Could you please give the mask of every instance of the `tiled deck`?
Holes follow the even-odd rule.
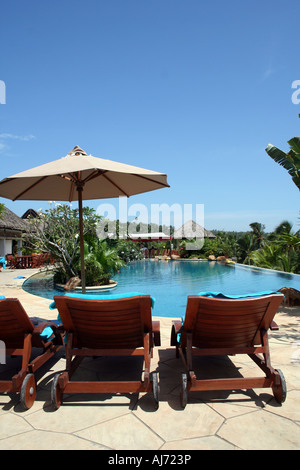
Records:
[[[286,402],[281,406],[276,403],[270,389],[231,392],[208,392],[191,394],[187,407],[182,411],[179,399],[179,385],[180,375],[183,370],[181,360],[175,358],[174,350],[170,346],[171,318],[160,318],[162,346],[156,348],[152,364],[152,370],[158,369],[160,381],[160,400],[159,409],[154,411],[152,395],[135,396],[105,395],[82,397],[67,397],[60,409],[54,412],[49,403],[51,380],[56,372],[64,369],[65,362],[63,353],[49,364],[45,374],[38,381],[38,391],[36,401],[31,410],[23,411],[16,396],[0,395],[0,449],[36,449],[137,450],[166,451],[214,449],[236,450],[269,449],[300,449],[300,308],[281,309],[275,318],[281,330],[270,333],[270,342],[272,365],[282,370],[286,380],[288,393]],[[21,287],[24,280],[14,279],[19,275],[27,277],[36,271],[4,269],[0,274],[0,293],[8,297],[18,297],[29,315],[53,319],[57,315],[48,309],[49,301],[26,293]],[[199,364],[206,373],[212,375],[219,373],[245,375],[255,369],[255,376],[260,374],[258,367],[249,359],[239,356],[227,358],[202,358]],[[97,377],[102,358],[84,360],[78,371],[82,377]],[[130,364],[124,360],[123,371],[130,371]],[[107,377],[112,374],[111,370],[103,368]],[[178,312],[179,318],[184,312]]]

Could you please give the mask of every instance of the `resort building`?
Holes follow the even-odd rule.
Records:
[[[27,225],[26,221],[21,218],[7,208],[5,206],[3,215],[0,218],[0,257],[4,257],[11,254],[21,254],[22,244],[22,236],[27,230]]]

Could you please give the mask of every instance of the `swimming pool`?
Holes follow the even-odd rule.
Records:
[[[130,263],[117,274],[114,278],[119,284],[111,293],[116,294],[130,292],[138,292],[152,295],[156,300],[153,315],[165,317],[180,317],[185,315],[187,296],[209,291],[220,292],[228,295],[232,294],[240,295],[269,290],[276,291],[283,287],[292,287],[300,290],[300,275],[279,272],[240,265],[228,266],[217,262],[197,261],[166,261],[145,260]],[[62,295],[62,292],[54,289],[52,275],[41,273],[26,280],[23,285],[24,291],[52,300],[54,295]]]

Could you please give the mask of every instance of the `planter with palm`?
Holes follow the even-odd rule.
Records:
[[[113,275],[117,273],[119,269],[126,264],[120,259],[115,248],[109,247],[106,241],[91,237],[84,242],[85,272],[87,286],[95,286],[108,285]]]

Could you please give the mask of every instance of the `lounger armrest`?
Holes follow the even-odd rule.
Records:
[[[154,345],[156,346],[160,346],[161,345],[160,328],[160,322],[158,321],[153,321],[152,324],[152,329]]]
[[[33,333],[34,334],[38,334],[39,336],[46,327],[51,327],[54,331],[57,329],[58,325],[55,323],[47,321],[45,321],[35,325],[35,327]]]
[[[47,321],[43,321],[37,324],[34,329],[32,333],[33,341],[33,345],[38,345],[41,341],[45,343],[51,342],[57,344],[63,344],[63,339],[65,332],[63,325],[56,322]],[[51,332],[52,329],[52,334]]]
[[[273,321],[272,321],[270,326],[270,330],[273,331],[278,331],[279,329],[278,325]]]
[[[171,338],[170,345],[172,346],[176,346],[178,343],[177,335],[182,331],[183,323],[183,321],[181,320],[174,320],[173,322],[172,320]]]

